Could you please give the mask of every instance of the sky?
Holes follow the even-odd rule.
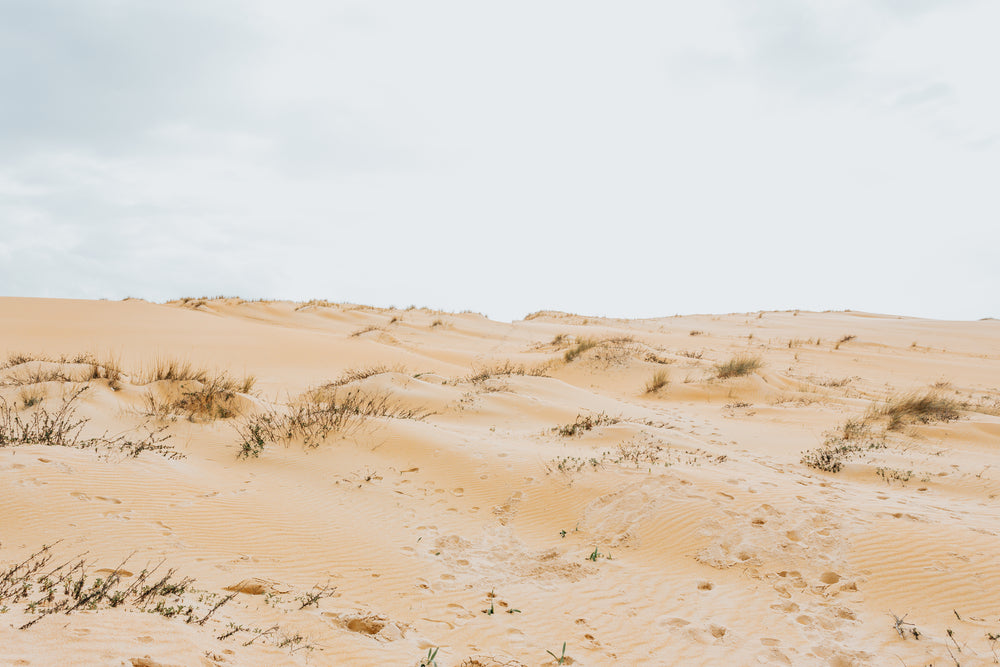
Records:
[[[1000,318],[1000,41],[1000,4],[993,0],[631,0],[607,1],[331,0],[0,0],[0,295],[157,300],[214,294],[472,310],[507,321],[544,308],[620,318],[787,309],[847,309],[948,319]]]

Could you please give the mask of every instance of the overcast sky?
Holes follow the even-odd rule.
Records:
[[[219,294],[477,310],[498,319],[513,319],[542,308],[629,317],[768,309],[852,309],[956,319],[1000,316],[1000,4],[994,0],[923,0],[473,1],[0,0],[0,295],[166,299]]]

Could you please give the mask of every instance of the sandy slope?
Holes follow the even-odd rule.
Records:
[[[36,445],[0,447],[0,571],[54,541],[55,564],[83,553],[92,572],[163,563],[211,594],[243,581],[255,582],[202,625],[126,607],[47,615],[28,629],[16,629],[34,617],[21,602],[0,613],[0,664],[327,665],[414,665],[436,646],[438,665],[552,664],[566,642],[566,665],[754,664],[857,665],[994,664],[1000,610],[1000,321],[935,322],[857,313],[774,312],[625,321],[546,313],[507,325],[473,314],[229,300],[166,304],[0,298],[0,355],[115,357],[126,374],[114,388],[107,380],[45,382],[43,402],[22,408],[23,374],[41,361],[0,370],[0,394],[19,415],[57,407],[66,392],[87,385],[77,404],[88,433],[127,433],[160,423],[184,459]],[[298,442],[268,445],[259,458],[240,459],[236,419],[156,420],[143,414],[146,394],[173,388],[142,383],[141,371],[168,357],[258,380],[253,395],[239,398],[248,415],[277,406],[347,371],[382,364],[393,369],[347,386],[433,412],[425,420],[373,418],[310,449]],[[863,452],[835,474],[802,465],[802,452],[822,445],[824,434],[891,394],[935,385],[940,393],[967,403],[958,420],[909,425],[888,435],[886,448]],[[740,352],[760,356],[764,366],[747,377],[714,379],[714,366]],[[506,360],[532,368],[547,364],[545,376],[511,374],[470,382],[472,371]],[[571,437],[553,429],[601,413],[617,419]],[[318,584],[336,591],[302,610],[296,599]],[[566,363],[564,352],[582,338],[606,341]],[[890,610],[918,627],[920,640],[896,634]],[[670,384],[651,395],[643,387],[657,369],[669,372]],[[248,628],[220,641],[231,622]]]

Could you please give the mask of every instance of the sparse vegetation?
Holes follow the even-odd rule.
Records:
[[[845,343],[849,342],[857,338],[855,335],[845,335],[838,340],[834,347],[835,350],[839,350],[840,346]]]
[[[324,385],[324,389],[340,387],[355,382],[386,373],[407,373],[406,369],[401,365],[388,366],[381,364],[367,367],[347,370],[342,373],[340,377],[333,381]]]
[[[139,375],[139,381],[142,385],[158,381],[187,381],[208,382],[209,374],[207,370],[197,367],[189,361],[184,361],[174,358],[158,358],[154,362],[152,367],[147,371],[142,371]]]
[[[375,325],[369,325],[356,330],[350,334],[350,337],[359,337],[365,334],[377,331],[383,331],[383,328]]]
[[[240,438],[239,458],[254,458],[259,456],[268,444],[279,443],[287,444],[300,439],[305,447],[316,448],[332,434],[348,432],[370,418],[412,419],[421,420],[430,414],[421,409],[406,407],[392,400],[388,394],[355,390],[343,391],[329,385],[306,392],[299,400],[285,407],[284,412],[273,409],[251,415],[234,426]]]
[[[827,472],[836,473],[843,468],[844,463],[864,452],[885,448],[885,434],[873,432],[871,421],[864,419],[849,419],[838,429],[828,434],[822,446],[804,453],[801,462],[810,467]]]
[[[504,361],[477,368],[466,380],[472,383],[477,384],[493,377],[497,377],[518,375],[522,376],[526,375],[531,376],[545,376],[548,368],[545,364],[529,368],[522,364],[515,364],[509,360]]]
[[[223,373],[215,376],[207,376],[199,374],[204,379],[185,381],[186,387],[181,387],[179,391],[168,394],[166,398],[159,398],[153,391],[146,394],[147,415],[164,419],[179,415],[185,415],[190,421],[205,420],[226,419],[238,416],[242,411],[242,406],[238,396],[248,394],[253,390],[255,379],[252,375],[238,380]]]
[[[572,423],[553,428],[560,436],[567,437],[573,437],[585,431],[589,431],[600,426],[617,424],[621,421],[618,417],[611,417],[602,411],[601,413],[594,415],[577,415],[576,420]]]
[[[32,385],[23,388],[19,393],[19,397],[22,403],[22,407],[25,409],[32,407],[42,402],[46,395],[44,389],[36,385]]]
[[[88,438],[83,437],[82,432],[89,420],[76,417],[75,402],[87,388],[83,387],[63,397],[59,406],[53,412],[42,406],[36,407],[23,418],[16,409],[0,396],[0,447],[35,445],[58,446],[85,449],[94,449],[111,453],[118,453],[133,458],[146,451],[159,453],[169,458],[181,458],[181,454],[164,444],[170,435],[163,435],[165,428],[155,429],[136,439],[126,434],[112,436],[104,435]]]
[[[924,393],[914,393],[890,397],[881,405],[873,406],[866,417],[870,420],[884,418],[889,418],[888,430],[897,430],[908,424],[917,422],[928,423],[935,421],[953,421],[960,417],[959,410],[965,407],[961,403],[953,399],[943,396],[935,390],[931,390]]]
[[[599,342],[590,338],[585,338],[580,340],[572,347],[565,352],[563,358],[566,363],[569,363],[573,361],[583,353],[597,346]]]
[[[758,357],[746,355],[739,355],[721,364],[715,365],[716,376],[721,379],[744,376],[749,375],[763,366],[762,360]]]
[[[645,384],[645,393],[648,394],[656,393],[661,389],[669,384],[669,373],[665,370],[660,369],[654,372],[653,377]]]

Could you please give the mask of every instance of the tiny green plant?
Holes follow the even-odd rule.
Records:
[[[550,655],[557,661],[557,665],[563,665],[565,661],[566,657],[566,650],[567,644],[564,640],[562,647],[561,655],[557,655],[550,650],[545,651]]]
[[[597,546],[596,545],[593,551],[588,557],[588,561],[589,560],[593,562],[596,562],[601,555]]]
[[[437,667],[436,658],[440,647],[428,648],[427,655],[422,658],[419,664],[419,667]]]

